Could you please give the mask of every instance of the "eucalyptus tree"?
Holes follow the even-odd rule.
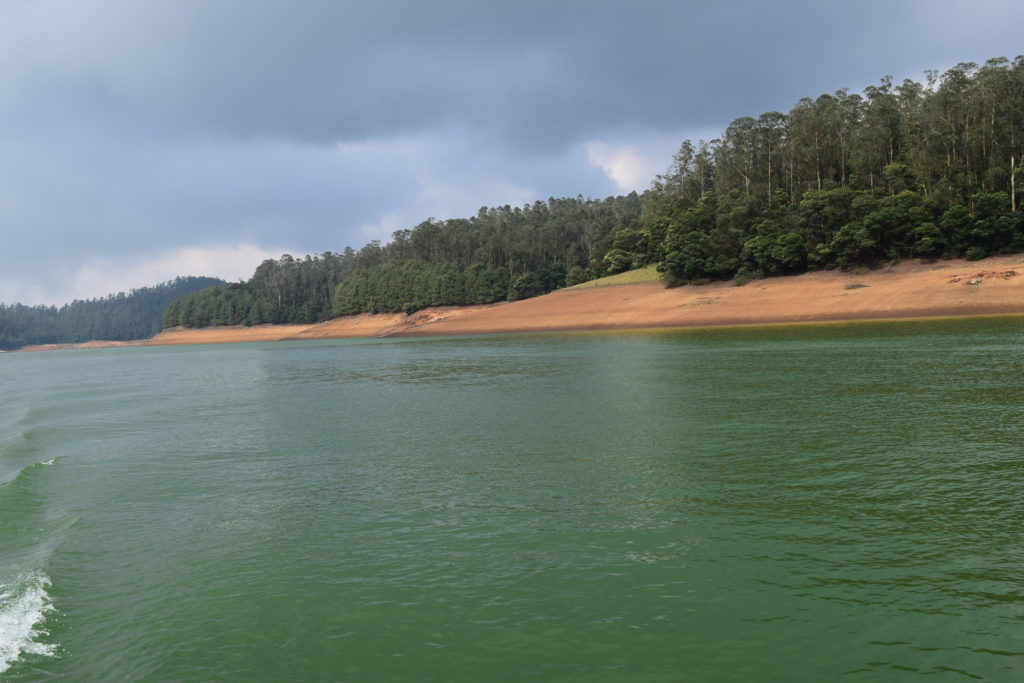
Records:
[[[783,150],[787,141],[786,118],[783,114],[773,111],[761,115],[756,122],[757,156],[759,161],[759,165],[763,170],[763,194],[765,198],[765,204],[770,208],[783,164]]]
[[[718,183],[717,192],[722,192],[741,183],[744,194],[748,196],[752,195],[752,186],[757,149],[757,121],[750,117],[743,117],[731,122],[715,149],[715,162],[720,171],[717,177]]]

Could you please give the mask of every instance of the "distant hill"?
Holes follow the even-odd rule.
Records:
[[[127,340],[148,338],[161,330],[164,313],[171,302],[180,297],[213,286],[227,284],[217,277],[178,277],[177,279],[156,285],[110,295],[102,298],[74,301],[59,308],[54,306],[0,305],[0,349],[10,349],[32,344],[77,343],[93,340]]]

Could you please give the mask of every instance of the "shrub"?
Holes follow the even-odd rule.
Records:
[[[573,286],[593,279],[591,275],[587,269],[580,266],[574,266],[569,272],[566,277],[566,286]]]
[[[633,259],[628,253],[621,249],[612,249],[605,254],[603,259],[605,267],[610,275],[625,271],[631,268],[633,264]]]

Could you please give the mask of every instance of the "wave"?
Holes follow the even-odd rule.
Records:
[[[40,642],[36,639],[49,633],[41,627],[47,613],[53,610],[52,599],[46,591],[50,584],[49,578],[40,572],[35,572],[9,584],[0,584],[0,674],[5,671],[24,654],[52,656],[56,653],[56,644]]]
[[[74,524],[77,519],[47,509],[46,498],[36,485],[39,477],[59,460],[61,456],[53,456],[48,460],[30,463],[15,471],[11,480],[0,483],[0,519],[5,520],[0,532],[0,639],[0,678],[17,661],[25,655],[53,656],[57,645],[45,642],[49,634],[44,628],[46,615],[54,609],[48,590],[51,580],[41,569],[68,528]]]

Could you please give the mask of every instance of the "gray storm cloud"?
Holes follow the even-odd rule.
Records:
[[[209,263],[194,250],[259,256],[278,248],[303,253],[356,246],[427,218],[472,214],[478,207],[568,195],[605,196],[636,186],[665,166],[684,135],[712,135],[735,117],[788,108],[799,98],[846,87],[857,90],[885,75],[920,78],[922,70],[1014,53],[1024,10],[1006,2],[976,3],[968,14],[947,2],[778,3],[564,2],[375,2],[210,0],[94,0],[84,3],[49,0],[12,0],[0,11],[0,237],[0,300],[59,301],[62,297],[99,295],[114,282],[143,287],[139,262],[174,267],[169,255],[189,253],[181,267]],[[87,273],[119,271],[124,277],[88,280]]]

